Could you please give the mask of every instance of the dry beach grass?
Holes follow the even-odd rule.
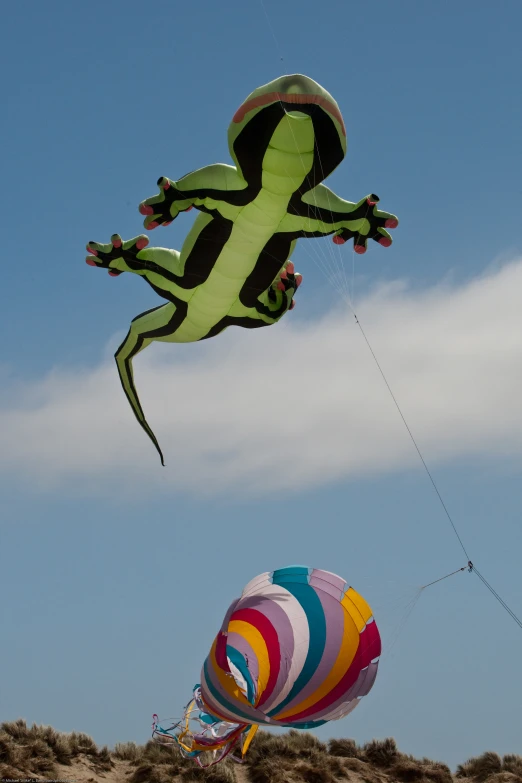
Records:
[[[98,748],[92,738],[82,732],[61,733],[49,726],[33,725],[29,727],[23,719],[0,724],[0,781],[30,780],[87,783],[186,783],[206,780],[210,783],[379,783],[522,783],[522,756],[511,754],[501,757],[496,753],[488,751],[459,765],[454,776],[447,765],[426,758],[418,759],[400,752],[393,738],[375,739],[360,746],[350,739],[333,739],[325,744],[308,732],[291,731],[282,736],[259,731],[248,753],[248,764],[242,765],[226,762],[208,770],[202,770],[183,758],[173,749],[150,742],[142,746],[131,742],[117,744],[112,750],[106,747]]]

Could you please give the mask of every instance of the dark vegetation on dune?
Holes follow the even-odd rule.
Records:
[[[228,761],[207,770],[198,769],[193,762],[182,759],[175,749],[158,745],[150,741],[143,746],[130,742],[117,744],[112,751],[107,747],[98,748],[92,738],[81,732],[61,733],[49,726],[28,726],[23,719],[0,724],[0,780],[80,780],[78,770],[82,769],[82,781],[116,783],[184,783],[206,780],[213,783],[336,783],[341,780],[356,783],[522,783],[522,756],[511,754],[501,757],[496,753],[488,751],[459,765],[454,776],[447,765],[426,758],[418,759],[400,752],[393,738],[375,739],[360,746],[350,739],[333,739],[325,744],[308,732],[291,731],[281,736],[259,731],[248,753],[247,764],[240,766]]]

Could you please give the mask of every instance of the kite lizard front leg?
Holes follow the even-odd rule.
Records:
[[[139,204],[139,209],[140,213],[145,216],[144,225],[147,230],[152,230],[159,225],[168,226],[177,217],[180,212],[192,209],[195,198],[185,197],[168,178],[160,177],[157,182],[160,189],[159,195],[147,199]]]
[[[353,237],[355,252],[362,254],[367,251],[367,239],[372,239],[385,247],[392,245],[392,239],[387,229],[396,229],[399,221],[395,215],[376,209],[379,197],[371,193],[356,203],[343,200],[324,185],[320,184],[289,205],[289,213],[282,226],[283,230],[291,230],[298,227],[303,235],[325,235],[334,234],[333,241],[337,244],[342,244]]]
[[[361,254],[365,253],[367,249],[367,240],[372,239],[385,247],[389,247],[393,241],[386,228],[395,229],[398,225],[398,219],[393,214],[375,209],[379,199],[375,194],[371,194],[356,205],[360,210],[361,206],[366,207],[365,215],[361,218],[350,217],[344,220],[344,225],[334,234],[333,241],[337,244],[343,244],[350,238],[354,237],[354,249],[356,253]]]
[[[175,181],[165,177],[160,177],[157,182],[160,189],[159,194],[142,201],[139,206],[140,213],[145,216],[144,225],[147,230],[152,230],[159,225],[168,226],[183,211],[189,211],[194,205],[205,211],[213,212],[215,209],[228,219],[234,219],[237,215],[240,207],[248,203],[251,198],[247,188],[247,184],[234,167],[226,164],[212,164],[190,173]]]

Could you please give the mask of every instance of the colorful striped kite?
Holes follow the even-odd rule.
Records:
[[[184,755],[197,757],[204,751],[215,751],[215,764],[239,745],[243,757],[259,724],[308,729],[345,717],[370,690],[375,680],[381,648],[380,636],[370,608],[363,598],[338,575],[298,565],[259,575],[246,586],[240,598],[231,604],[202,669],[201,684],[195,687],[193,700],[187,706],[183,720],[166,731],[154,725],[154,737],[178,743]],[[188,728],[195,709],[199,711],[198,719],[202,730],[195,733]]]

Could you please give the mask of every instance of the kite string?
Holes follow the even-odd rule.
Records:
[[[466,548],[438,487],[428,466],[391,387],[353,307],[350,298],[353,302],[354,288],[355,266],[355,252],[352,248],[352,285],[351,298],[348,291],[348,296],[340,290],[340,286],[336,286],[343,299],[347,302],[349,308],[354,316],[357,325],[368,347],[402,420],[407,431],[449,522],[468,561],[468,571],[474,571],[491,593],[522,629],[522,622],[477,569],[473,565]],[[265,16],[282,62],[281,50],[263,0],[260,0]],[[327,278],[332,284],[334,280],[326,273]],[[335,254],[331,252],[331,258]],[[454,574],[448,574],[445,578]],[[341,263],[344,272],[344,265]],[[320,160],[321,169],[323,168]]]
[[[357,324],[371,353],[396,407],[412,441],[444,511],[450,523],[462,549],[468,560],[468,570],[477,574],[483,583],[522,630],[522,621],[487,581],[483,575],[479,572],[471,561],[466,548],[444,501],[436,483],[432,475],[401,409],[366,335],[355,312],[351,308]]]
[[[428,587],[438,583],[458,573],[462,572],[466,570],[471,571],[470,565],[468,561],[468,565],[454,571],[446,575],[427,584],[421,587],[421,591]]]
[[[400,406],[372,347],[360,322],[357,315],[352,309],[353,314],[357,325],[371,353],[377,367],[381,375],[393,401],[422,463],[441,504],[446,516],[450,523],[465,555],[469,562],[470,558],[459,533],[432,475],[413,434],[408,424]]]
[[[397,626],[394,630],[387,646],[387,650],[382,660],[387,660],[396,644],[406,625],[422,594],[425,589],[438,583],[450,577],[466,570],[471,571],[469,561],[467,565],[456,570],[418,588],[414,596],[406,605],[404,613]]]
[[[329,269],[328,259],[323,252],[323,257],[324,269],[321,260],[312,259],[331,283],[335,287],[341,290],[342,286],[335,281],[338,273],[340,280],[344,275],[346,294],[343,293],[344,298],[350,298],[350,289],[347,278],[345,266],[341,259],[340,248],[337,248],[338,252],[337,265],[335,254],[329,246],[330,253],[331,269]],[[264,0],[260,0],[260,2],[267,24],[273,38],[277,53],[281,62],[284,61],[281,48],[265,5]],[[355,254],[353,251],[352,268],[352,290],[354,285],[355,261]],[[306,169],[300,152],[299,154],[304,171],[306,175]],[[293,129],[290,127],[295,142],[295,137],[293,133]],[[328,201],[330,205],[329,192],[328,194]],[[320,160],[321,170],[322,168],[322,161]],[[338,271],[334,268],[338,265]],[[316,201],[315,206],[318,206]],[[281,106],[282,102],[280,98]],[[332,211],[330,206],[330,212]]]
[[[347,277],[345,265],[341,257],[340,248],[337,248],[337,258],[331,247],[329,246],[331,266],[329,270],[328,255],[323,252],[323,256],[322,263],[319,257],[321,252],[317,253],[318,260],[314,259],[313,260],[333,286],[337,288],[345,299],[350,299],[350,288]],[[269,15],[265,5],[264,0],[260,0],[265,19],[273,39],[277,53],[281,62],[283,62],[282,50],[277,37]],[[352,255],[352,292],[354,288],[355,262],[355,253],[353,250]],[[300,151],[299,155],[306,176],[306,169]],[[342,289],[342,277],[344,277],[345,285],[345,293]],[[332,213],[330,202],[329,193],[328,194],[328,200],[330,209],[330,213]],[[292,127],[290,126],[291,131],[297,146]],[[323,169],[322,162],[319,156],[321,169]],[[315,200],[315,207],[318,207],[316,199]],[[335,280],[339,276],[339,283]],[[336,272],[335,266],[339,267]],[[318,251],[322,250],[318,247]]]
[[[350,310],[379,371],[420,459],[449,522],[468,561],[468,572],[474,571],[484,584],[522,630],[522,622],[506,603],[474,566],[453,519],[421,451],[396,397],[365,332],[350,300],[349,289],[345,293],[339,285],[335,285],[333,278],[318,264],[322,272],[338,291]],[[419,593],[419,597],[423,589],[465,569],[465,567],[424,586]],[[417,597],[406,617],[407,620],[417,602]],[[324,173],[321,159],[319,158],[320,166]],[[353,281],[352,283],[352,297],[353,295]],[[335,254],[331,252],[332,259]],[[328,193],[329,207],[330,202]]]
[[[470,570],[477,574],[479,578],[491,593],[508,613],[522,630],[522,621],[505,602],[501,597],[494,589],[480,572],[476,568],[471,562],[470,565]]]
[[[268,25],[274,41],[277,53],[278,53],[280,61],[283,62],[282,51],[277,38],[270,19],[265,7],[264,0],[260,0],[261,5]]]
[[[421,596],[423,587],[421,588],[409,602],[406,607],[405,611],[397,626],[393,632],[387,646],[385,654],[382,657],[383,661],[388,659],[390,657],[391,653],[404,629]]]
[[[513,611],[474,566],[445,502],[406,419],[376,355],[360,322],[353,305],[355,255],[354,248],[352,248],[352,287],[351,296],[346,291],[346,295],[338,286],[338,291],[348,306],[363,337],[386,386],[415,448],[449,522],[468,561],[467,569],[470,573],[474,571],[484,584],[517,624],[522,628],[522,622]],[[464,567],[422,587],[410,610],[407,614],[405,620],[407,620],[417,602],[423,589],[466,569]],[[319,153],[319,160],[321,168],[324,174],[321,158]],[[330,278],[330,283],[334,281]]]
[[[335,286],[353,314],[356,323],[363,337],[395,405],[426,472],[449,522],[468,561],[468,565],[422,587],[418,596],[414,601],[404,620],[405,623],[419,599],[422,590],[467,568],[470,573],[474,571],[491,593],[517,624],[522,629],[522,622],[514,612],[474,566],[457,528],[416,440],[374,351],[362,326],[352,304],[353,298],[353,280],[355,253],[352,249],[353,256],[352,279],[352,297],[349,296],[348,291],[344,293],[339,286]],[[330,282],[334,282],[330,276],[326,275]],[[320,165],[323,170],[322,162],[320,158]]]

